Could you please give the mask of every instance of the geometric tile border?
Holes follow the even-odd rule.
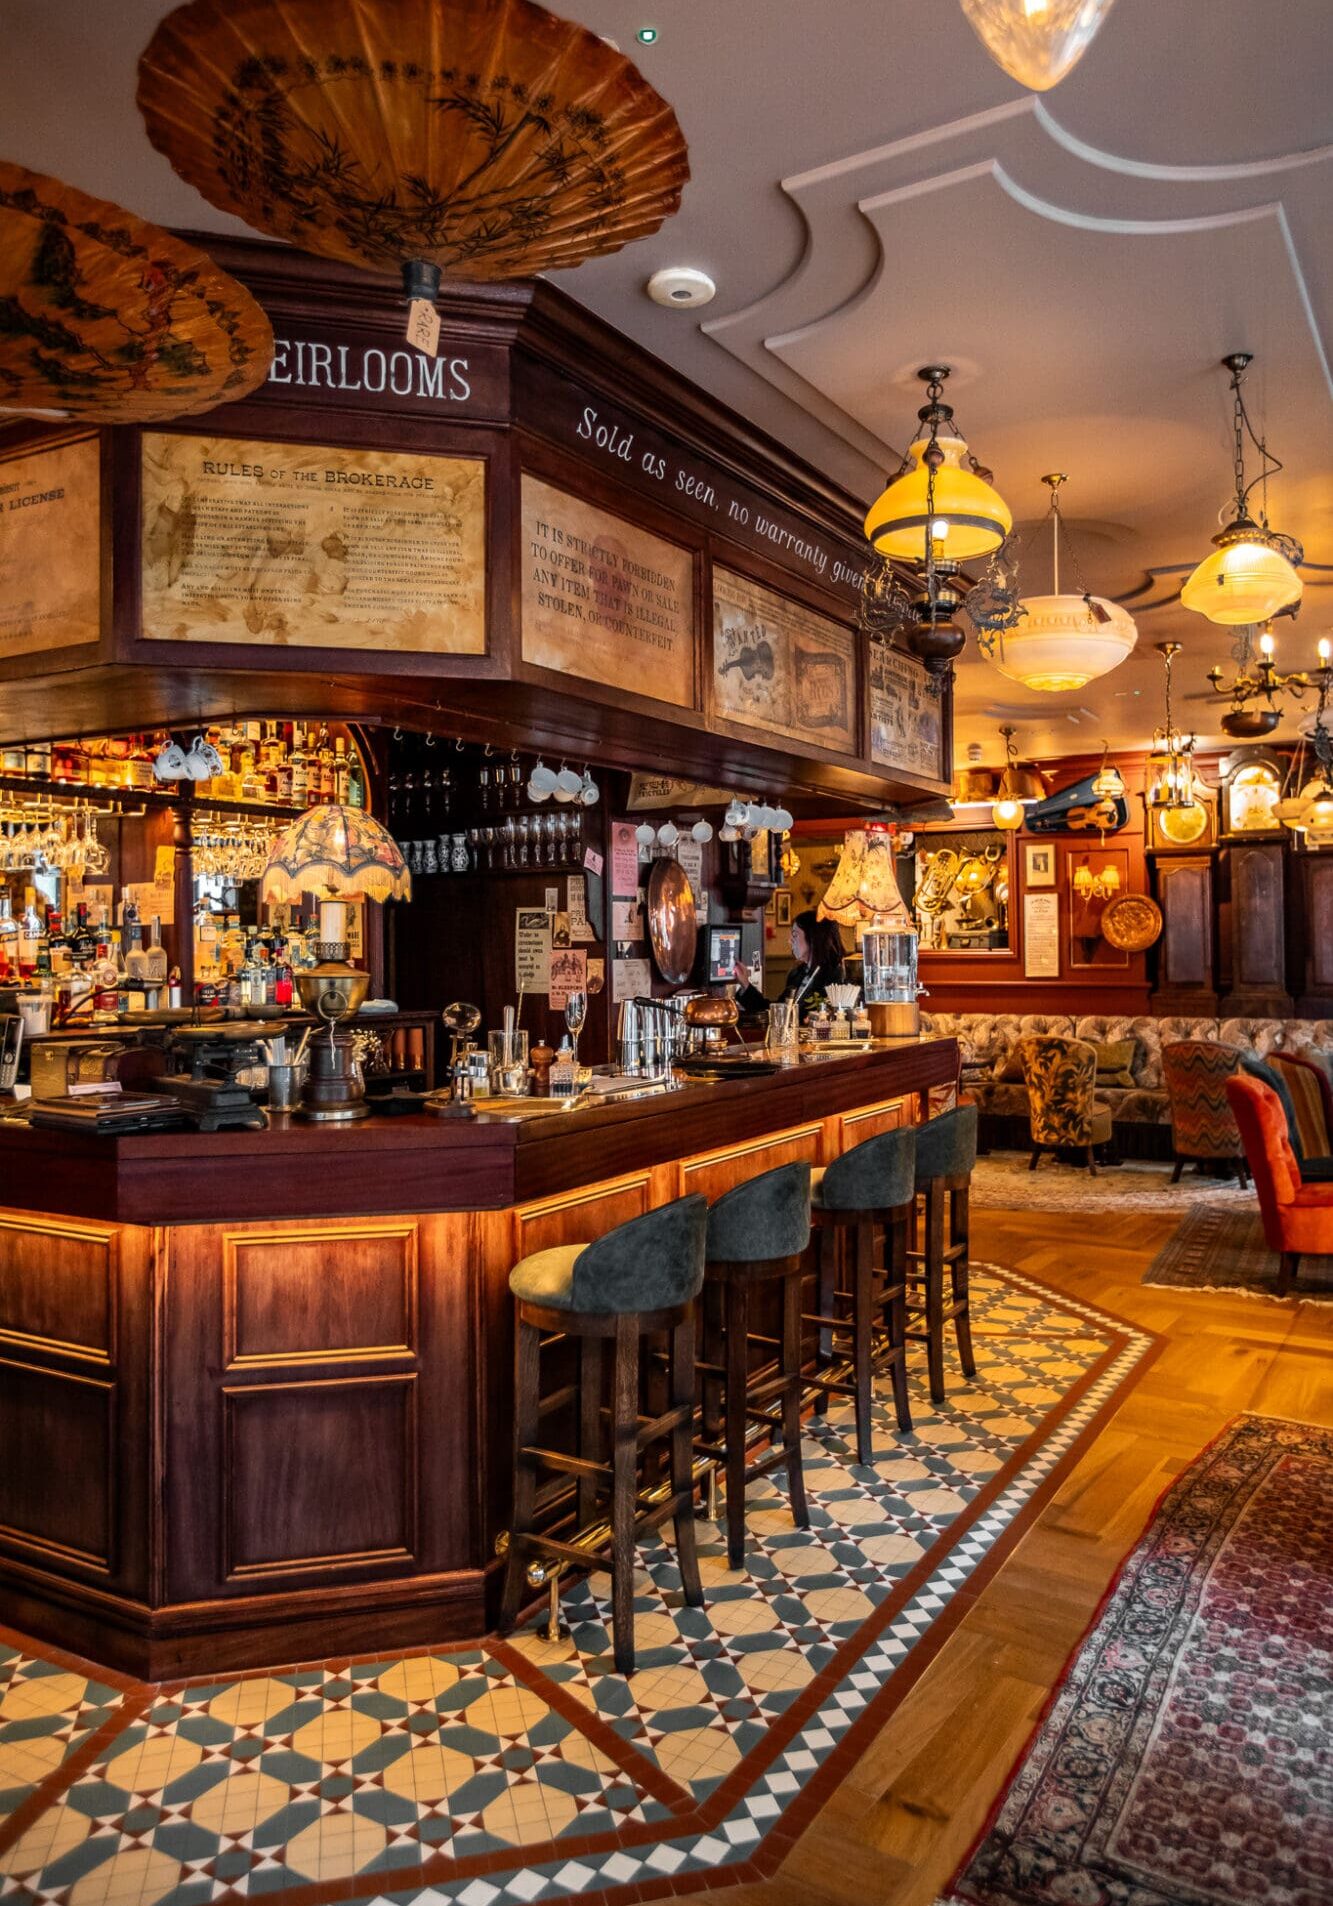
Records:
[[[855,1464],[845,1409],[809,1424],[805,1449],[812,1530],[796,1532],[786,1511],[780,1471],[748,1496],[746,1569],[731,1573],[719,1532],[698,1524],[707,1608],[684,1608],[673,1551],[661,1540],[641,1548],[634,1609],[639,1670],[629,1684],[610,1671],[608,1584],[596,1576],[566,1592],[569,1643],[549,1645],[533,1631],[473,1647],[329,1663],[152,1689],[102,1676],[34,1644],[0,1647],[0,1763],[9,1797],[0,1822],[0,1901],[5,1906],[231,1906],[281,1892],[284,1906],[431,1899],[480,1906],[578,1898],[594,1906],[682,1894],[769,1875],[955,1625],[972,1591],[994,1570],[1157,1348],[1155,1338],[1018,1273],[973,1265],[976,1383],[949,1369],[947,1403],[936,1410],[913,1369],[914,1434],[904,1437],[878,1402],[873,1464]]]

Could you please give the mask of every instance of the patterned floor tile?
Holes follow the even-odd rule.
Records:
[[[0,1664],[0,1819],[14,1810],[40,1782],[59,1769],[70,1754],[117,1709],[123,1698],[122,1692],[79,1672],[8,1647]]]
[[[501,1906],[627,1890],[643,1898],[749,1861],[887,1683],[1145,1355],[1149,1341],[1019,1276],[978,1271],[973,1278],[978,1377],[969,1385],[951,1359],[946,1404],[932,1405],[919,1370],[912,1380],[913,1432],[899,1433],[888,1397],[876,1400],[872,1462],[856,1463],[851,1409],[835,1405],[808,1425],[803,1444],[810,1528],[794,1528],[781,1470],[748,1491],[745,1567],[729,1568],[723,1527],[695,1525],[707,1605],[688,1608],[670,1540],[644,1543],[633,1583],[637,1673],[627,1682],[613,1672],[610,1581],[600,1574],[568,1586],[562,1602],[568,1637],[550,1642],[535,1625],[502,1646],[227,1678],[157,1692],[0,1856],[2,1906],[203,1906],[301,1889],[303,1897],[419,1905]],[[12,1810],[115,1710],[121,1695],[32,1653],[0,1649],[0,1810]]]

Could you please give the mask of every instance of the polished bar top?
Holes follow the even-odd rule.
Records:
[[[458,1121],[429,1115],[378,1117],[342,1126],[285,1118],[260,1131],[176,1132],[109,1138],[0,1123],[0,1206],[138,1225],[499,1209],[870,1104],[952,1083],[958,1074],[958,1051],[953,1039],[924,1038],[880,1043],[861,1053],[813,1055],[763,1078],[688,1084],[663,1094],[525,1118],[483,1117]]]

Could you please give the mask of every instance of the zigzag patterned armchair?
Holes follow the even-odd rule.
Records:
[[[1044,1151],[1071,1148],[1084,1149],[1089,1173],[1096,1177],[1095,1146],[1108,1142],[1112,1135],[1112,1110],[1095,1099],[1097,1054],[1094,1046],[1086,1041],[1055,1035],[1029,1035],[1018,1042],[1018,1053],[1027,1090],[1032,1145],[1030,1170],[1036,1170]]]
[[[1224,1161],[1238,1165],[1242,1186],[1249,1181],[1241,1135],[1226,1092],[1226,1080],[1237,1072],[1241,1059],[1240,1048],[1204,1040],[1181,1040],[1161,1046],[1162,1073],[1169,1098],[1175,1163],[1171,1184],[1178,1182],[1186,1161]]]

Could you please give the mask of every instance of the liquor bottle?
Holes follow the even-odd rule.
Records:
[[[71,943],[71,954],[74,964],[82,969],[88,967],[95,955],[96,942],[89,923],[87,902],[79,901],[76,906],[76,921]]]
[[[18,952],[20,972],[26,976],[31,974],[36,970],[39,946],[42,935],[42,924],[35,905],[36,896],[33,887],[25,888],[25,903],[20,925]]]
[[[334,754],[327,724],[321,723],[318,736],[317,753],[319,768],[319,800],[321,804],[329,803],[335,800]]]
[[[30,911],[35,925],[33,970],[40,983],[46,982],[52,971],[49,939],[47,922],[36,912],[35,897]],[[28,924],[25,917],[25,931]]]
[[[166,951],[160,940],[160,916],[154,916],[151,925],[151,938],[149,947],[145,950],[143,971],[146,985],[151,989],[161,989],[167,982],[168,964]]]
[[[156,780],[153,770],[154,751],[150,749],[143,734],[136,734],[131,739],[131,745],[126,767],[126,782],[129,787],[139,792],[155,788]]]
[[[46,780],[50,778],[52,759],[51,744],[46,742],[27,743],[25,750],[24,773],[27,778]]]
[[[19,969],[19,947],[21,931],[19,923],[13,919],[11,898],[7,889],[0,887],[0,979],[12,979],[17,977]]]
[[[309,797],[309,772],[304,731],[300,723],[294,726],[293,748],[291,758],[291,779],[290,802],[297,807],[306,807]]]
[[[68,939],[64,931],[62,916],[59,910],[53,906],[47,909],[45,934],[47,951],[47,969],[53,976],[68,972],[72,964]]]
[[[137,917],[132,917],[126,912],[129,943],[124,962],[125,977],[134,989],[141,991],[145,988],[147,977],[147,953],[143,946],[141,927]]]
[[[291,1007],[294,995],[293,971],[289,960],[284,957],[277,966],[274,993],[274,1003],[281,1007]]]
[[[333,765],[334,789],[333,799],[338,805],[348,806],[349,774],[349,767],[344,736],[338,735],[335,740]]]
[[[354,750],[349,761],[347,781],[347,805],[354,809],[364,809],[366,805],[366,792],[364,771],[358,755]]]

